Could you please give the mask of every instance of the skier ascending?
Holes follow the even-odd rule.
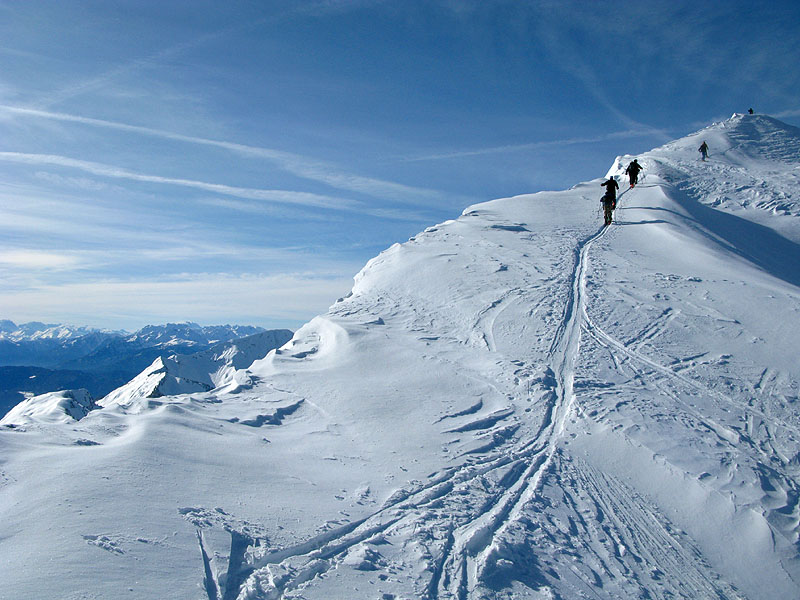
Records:
[[[705,161],[708,156],[708,151],[709,149],[707,144],[704,140],[698,150],[701,154],[702,156],[702,160]]]
[[[616,191],[620,188],[617,182],[612,175],[608,180],[600,184],[606,188],[606,193],[601,199],[604,210],[604,225],[606,226],[610,225],[613,219],[613,211],[616,207]]]
[[[628,166],[624,172],[629,175],[630,184],[630,188],[634,187],[638,181],[638,177],[639,173],[644,169],[635,158]]]

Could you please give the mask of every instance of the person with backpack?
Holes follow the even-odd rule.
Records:
[[[708,156],[708,151],[709,149],[707,144],[704,140],[698,150],[701,154],[702,156],[702,160],[705,161]]]
[[[644,169],[642,167],[635,158],[628,166],[625,171],[626,174],[628,174],[630,182],[630,188],[634,187],[638,181],[638,177],[639,173]]]
[[[606,226],[610,225],[613,219],[613,211],[616,207],[616,191],[620,188],[617,182],[612,175],[612,177],[600,184],[607,190],[601,200],[604,210],[604,225]]]

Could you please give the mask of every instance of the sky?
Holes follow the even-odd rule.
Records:
[[[0,1],[0,318],[130,330],[164,322],[232,323],[296,329],[350,291],[353,276],[378,252],[481,201],[544,190],[560,190],[604,175],[617,155],[643,152],[749,108],[800,127],[800,2],[600,2],[481,0],[150,1],[142,0]]]

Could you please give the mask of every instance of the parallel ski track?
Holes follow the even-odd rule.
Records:
[[[549,418],[538,437],[522,447],[515,460],[525,460],[527,466],[518,478],[489,506],[484,508],[476,518],[456,529],[453,535],[454,542],[445,548],[451,551],[443,565],[449,576],[445,579],[451,582],[448,590],[442,582],[436,594],[429,594],[430,599],[447,597],[465,600],[478,584],[479,569],[495,538],[535,494],[543,476],[551,466],[555,451],[574,403],[573,385],[575,366],[579,353],[582,324],[586,316],[585,299],[586,279],[591,245],[607,233],[605,227],[579,244],[576,249],[570,291],[563,316],[550,348],[551,366],[558,384],[556,396],[548,410]]]
[[[752,406],[745,406],[719,391],[711,389],[671,368],[663,365],[643,355],[623,342],[610,335],[597,325],[587,316],[585,322],[584,329],[602,345],[608,347],[613,348],[629,359],[636,362],[681,384],[685,387],[699,393],[710,395],[737,410],[745,410],[748,414],[756,415],[775,428],[789,430],[800,438],[800,430],[788,424],[777,421],[772,417]],[[685,402],[680,402],[691,410]]]
[[[676,405],[680,405],[687,415],[716,435],[719,443],[731,453],[741,454],[740,447],[744,444],[752,450],[748,460],[756,473],[767,473],[778,482],[787,493],[786,503],[768,511],[768,522],[778,535],[785,535],[784,531],[773,523],[772,514],[777,515],[777,522],[783,521],[783,514],[795,514],[800,504],[800,487],[792,477],[778,471],[774,467],[776,461],[785,467],[789,461],[774,449],[769,439],[769,428],[788,431],[798,435],[798,431],[790,425],[776,421],[754,407],[736,402],[724,394],[707,388],[687,377],[643,355],[606,333],[587,316],[583,329],[599,344],[620,353],[623,359],[614,358],[615,362],[627,361],[628,366],[647,387],[655,388],[659,394],[670,398]],[[707,414],[695,408],[665,383],[670,382],[678,389],[688,390],[699,395],[710,396],[744,414],[747,423],[756,415],[762,419],[766,429],[769,452],[764,447],[750,432],[733,429],[718,422]],[[651,373],[659,374],[665,381],[661,383]],[[798,525],[791,528],[792,535],[796,535]]]
[[[430,578],[419,592],[425,600],[468,600],[480,585],[480,571],[496,540],[518,517],[527,503],[536,497],[546,473],[553,468],[559,445],[570,417],[575,411],[574,380],[583,331],[611,351],[615,363],[631,361],[685,388],[700,392],[702,386],[690,378],[641,354],[635,340],[658,335],[662,325],[675,317],[668,310],[632,340],[621,341],[612,337],[591,320],[587,312],[586,280],[592,245],[606,235],[610,228],[602,227],[599,231],[578,243],[575,249],[567,302],[549,350],[550,367],[558,384],[545,412],[545,421],[534,437],[517,441],[514,448],[503,447],[481,457],[469,457],[466,462],[443,471],[426,483],[396,496],[367,517],[292,546],[268,554],[253,564],[253,570],[286,562],[291,574],[273,585],[267,597],[280,598],[308,580],[308,572],[323,572],[335,568],[338,561],[354,546],[386,533],[423,523],[422,512],[438,510],[438,544],[434,542]],[[489,496],[471,515],[443,520],[448,496],[467,490],[482,478],[505,468],[497,492]],[[484,330],[482,342],[489,351],[496,351],[493,326],[498,314],[505,310],[508,298],[518,303],[523,297],[512,296],[517,290],[507,290],[500,298],[480,313],[476,327]],[[708,425],[724,442],[735,443],[740,434],[700,414],[684,402],[680,402],[693,417]],[[772,426],[800,433],[785,424],[780,424],[752,407],[748,407],[750,414],[757,415]],[[710,392],[721,401],[743,408],[720,392]],[[680,401],[673,390],[658,385],[660,392]]]
[[[573,384],[575,367],[579,352],[581,332],[586,318],[586,277],[591,246],[606,234],[608,227],[603,228],[577,244],[565,310],[549,351],[551,367],[557,381],[556,392],[547,411],[548,417],[536,437],[522,442],[515,450],[507,448],[477,460],[444,471],[426,484],[395,499],[367,517],[315,537],[297,545],[267,554],[253,565],[254,571],[266,566],[279,564],[290,559],[304,558],[307,565],[329,560],[323,571],[333,567],[331,562],[356,545],[397,527],[418,521],[420,509],[438,504],[450,493],[498,469],[508,467],[508,473],[503,479],[502,491],[488,499],[466,523],[449,526],[423,598],[430,600],[445,598],[466,600],[478,584],[479,569],[495,538],[536,493],[543,476],[551,466],[557,447],[574,404]],[[297,568],[297,561],[292,561],[298,575],[273,586],[269,598],[280,598],[307,580],[303,574],[309,569]],[[492,338],[485,340],[489,350],[494,346]],[[494,311],[494,304],[483,313]]]

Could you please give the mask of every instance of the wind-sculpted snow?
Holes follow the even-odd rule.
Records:
[[[568,190],[497,200],[470,207],[457,219],[429,228],[405,244],[393,246],[369,262],[357,276],[352,293],[299,330],[291,341],[236,374],[237,385],[143,400],[134,411],[112,404],[70,424],[33,423],[0,431],[0,576],[15,598],[84,596],[207,599],[351,599],[796,598],[800,582],[800,368],[795,347],[800,327],[797,213],[769,208],[782,197],[795,207],[800,139],[791,129],[765,117],[738,117],[638,157],[646,172],[638,186],[621,194],[614,225],[601,228],[599,179]],[[700,138],[713,148],[709,162],[698,161]],[[744,204],[757,189],[763,207]],[[36,561],[45,546],[49,553],[45,569]],[[735,182],[748,177],[748,187],[738,196]],[[620,173],[629,158],[620,158],[611,173]]]

